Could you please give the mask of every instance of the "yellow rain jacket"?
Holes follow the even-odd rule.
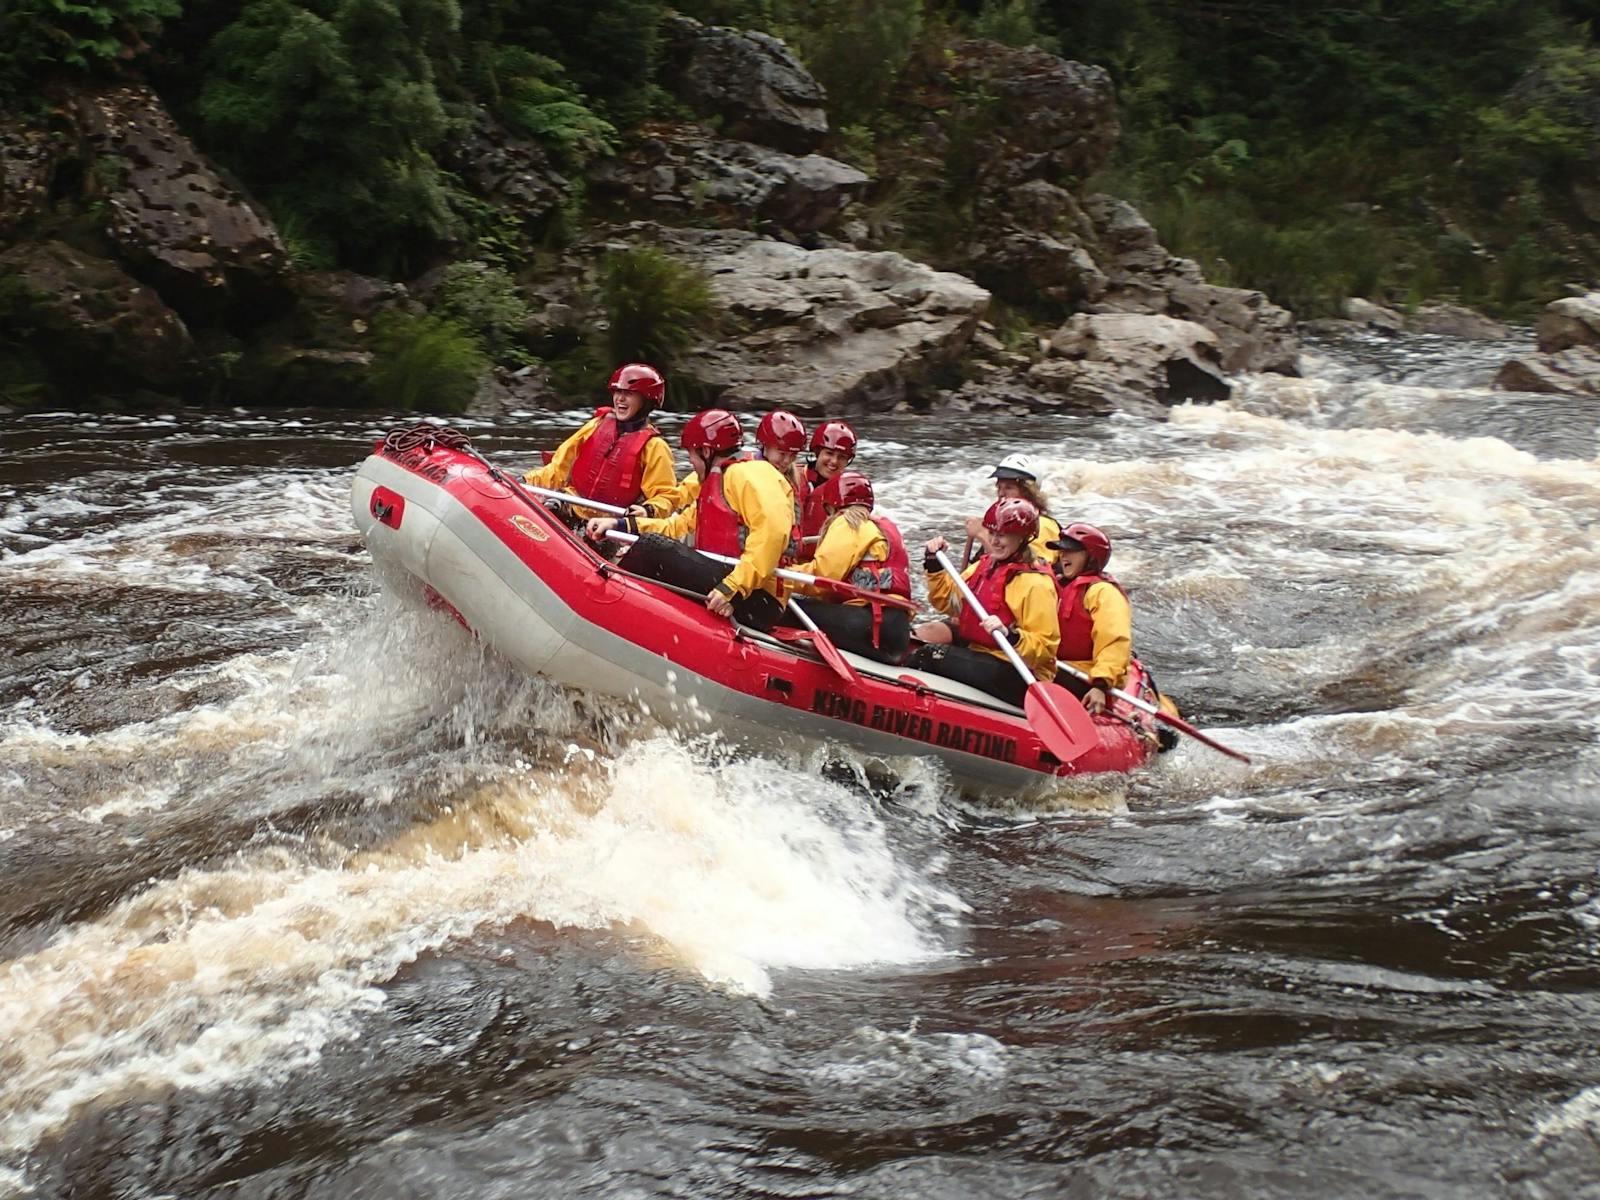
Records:
[[[670,504],[665,504],[661,498],[676,487],[676,473],[671,450],[664,438],[656,437],[645,443],[641,484],[645,507],[658,517],[672,511]],[[554,490],[574,491],[569,483],[571,472],[581,449],[593,433],[602,417],[597,416],[590,419],[560,445],[548,464],[525,473],[524,481],[532,485]]]
[[[775,573],[791,535],[794,510],[794,492],[789,480],[764,459],[730,462],[722,471],[723,496],[743,526],[743,547],[738,562],[719,586],[733,598],[741,598],[759,588],[783,600],[783,588]],[[639,519],[636,523],[639,533],[656,533],[683,541],[695,530],[699,505],[692,504],[667,517]]]
[[[1057,561],[1060,551],[1050,547],[1046,543],[1059,539],[1061,535],[1061,526],[1054,518],[1041,512],[1039,519],[1039,533],[1029,545],[1036,557],[1046,566],[1051,566]]]
[[[816,546],[814,559],[794,566],[797,572],[848,582],[857,565],[865,559],[885,560],[889,553],[889,546],[877,524],[869,518],[862,521],[858,527],[852,528],[845,520],[837,519],[830,523]],[[837,593],[811,585],[796,585],[806,592],[830,601],[837,599]],[[843,603],[865,606],[870,602],[859,598],[848,598]]]
[[[1061,659],[1093,680],[1109,682],[1111,686],[1120,688],[1125,685],[1132,652],[1131,633],[1131,605],[1121,590],[1113,584],[1102,580],[1089,585],[1082,593],[1082,604],[1092,620],[1092,659]],[[1058,613],[1058,620],[1067,634],[1071,632],[1071,614]],[[1063,652],[1070,652],[1063,643]]]

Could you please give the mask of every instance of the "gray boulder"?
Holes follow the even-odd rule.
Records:
[[[1510,359],[1502,366],[1495,379],[1494,386],[1503,390],[1587,396],[1600,395],[1600,293],[1591,292],[1585,295],[1564,297],[1547,305],[1537,325],[1538,351]]]
[[[67,386],[145,388],[168,393],[182,391],[199,377],[199,360],[190,332],[181,317],[166,305],[153,289],[131,278],[115,262],[90,256],[61,242],[22,243],[0,255],[0,277],[12,277],[22,290],[20,319],[29,329],[29,344]]]
[[[895,253],[832,248],[811,250],[741,231],[666,230],[658,236],[663,248],[697,265],[709,275],[714,291],[744,332],[696,349],[678,367],[719,403],[738,409],[761,409],[778,403],[804,414],[886,411],[930,388],[939,372],[960,358],[989,304],[989,293],[963,276],[934,270]]]
[[[442,163],[458,174],[477,195],[516,220],[528,234],[537,234],[568,199],[573,185],[553,167],[547,153],[536,143],[513,134],[479,108],[461,137],[451,142]]]
[[[1218,335],[1222,369],[1229,373],[1260,371],[1297,376],[1299,347],[1294,317],[1289,311],[1270,302],[1263,292],[1201,283],[1175,282],[1168,292],[1167,315],[1198,323]]]
[[[1035,178],[1057,184],[1085,179],[1105,166],[1120,135],[1114,88],[1105,68],[1070,61],[1034,47],[1014,47],[978,38],[958,45],[946,68],[960,103],[975,103],[965,97],[980,97],[991,134],[975,149],[983,164],[978,176],[986,187],[1005,190]]]
[[[698,116],[721,118],[727,136],[773,146],[799,155],[816,149],[828,132],[824,90],[783,41],[762,33],[705,25],[686,16],[671,16],[662,25],[665,55],[661,78]]]
[[[1093,305],[1103,298],[1109,285],[1107,278],[1083,246],[1042,232],[1014,229],[972,248],[965,258],[972,275],[982,285],[1009,302],[1022,305],[1048,304],[1068,311]]]
[[[1595,397],[1600,395],[1600,348],[1588,345],[1576,345],[1551,353],[1539,353],[1510,359],[1499,370],[1494,381],[1494,387],[1501,390]]]
[[[1406,318],[1396,310],[1359,297],[1349,297],[1344,302],[1342,308],[1344,318],[1361,327],[1392,336],[1401,332],[1406,328]]]
[[[172,306],[194,318],[213,319],[219,310],[244,308],[257,312],[287,303],[283,280],[291,264],[278,232],[238,188],[231,186],[180,131],[156,94],[143,85],[123,85],[74,97],[73,110],[106,200],[106,233],[135,274],[157,288]]]
[[[754,220],[768,222],[796,234],[809,234],[829,224],[846,204],[866,187],[870,179],[857,169],[819,154],[796,156],[746,142],[717,139],[692,126],[652,127],[614,158],[595,165],[590,180],[597,196],[612,195],[625,202],[630,212],[651,212],[668,221],[712,220],[744,226]]]
[[[1406,320],[1406,329],[1411,332],[1452,337],[1468,340],[1490,341],[1505,340],[1514,336],[1513,331],[1505,324],[1463,306],[1445,303],[1421,305]]]
[[[1155,315],[1118,313],[1114,314],[1078,314],[1068,320],[1049,340],[1049,358],[1031,367],[1027,377],[1034,386],[1060,396],[1075,406],[1088,407],[1170,405],[1190,400],[1208,402],[1226,399],[1232,390],[1223,373],[1221,341],[1215,333],[1197,323]]]
[[[1561,298],[1547,305],[1537,324],[1538,350],[1546,354],[1552,354],[1574,347],[1600,347],[1600,293],[1592,292],[1585,295]]]
[[[1216,334],[1220,367],[1228,373],[1263,371],[1298,375],[1298,337],[1293,315],[1258,291],[1208,284],[1195,261],[1171,254],[1161,243],[1156,231],[1130,203],[1098,193],[1085,199],[1082,209],[1093,230],[1093,257],[1108,282],[1102,297],[1089,306],[1091,312],[1110,314],[1139,314],[1168,317],[1200,324]]]

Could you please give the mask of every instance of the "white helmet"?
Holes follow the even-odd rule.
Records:
[[[995,468],[990,477],[998,479],[1024,479],[1030,481],[1036,481],[1038,477],[1036,468],[1030,456],[1022,453],[1013,453],[1005,456]]]

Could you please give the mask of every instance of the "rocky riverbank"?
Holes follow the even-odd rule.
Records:
[[[664,31],[683,120],[645,122],[588,169],[583,215],[558,251],[532,249],[580,190],[541,149],[479,112],[452,151],[456,173],[524,249],[508,264],[526,314],[515,334],[526,360],[558,358],[606,322],[599,277],[608,252],[652,245],[703,272],[725,317],[671,364],[681,394],[745,409],[781,403],[809,413],[984,405],[1032,410],[1142,408],[1226,397],[1240,371],[1297,372],[1295,319],[1260,293],[1210,285],[1193,262],[1171,255],[1135,208],[1084,186],[1106,163],[1120,133],[1110,79],[1102,68],[982,40],[967,41],[909,89],[926,112],[921,146],[948,153],[969,96],[983,95],[990,134],[966,150],[973,187],[961,242],[921,261],[881,200],[897,185],[824,153],[831,135],[823,90],[781,40],[670,16]],[[386,313],[425,314],[436,302],[441,259],[407,280],[306,268],[268,212],[187,136],[152,86],[130,83],[62,92],[46,117],[8,119],[0,131],[0,310],[12,331],[7,403],[69,404],[236,401],[388,405],[375,328]],[[570,406],[593,398],[553,387],[539,361],[486,378],[480,400]]]

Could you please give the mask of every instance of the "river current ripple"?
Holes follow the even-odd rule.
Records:
[[[1174,410],[1169,421],[886,417],[864,421],[863,464],[910,535],[950,532],[987,501],[986,463],[1029,436],[1059,514],[1104,525],[1135,603],[1138,646],[1190,717],[1257,756],[1248,768],[1191,744],[1134,779],[1085,781],[1042,808],[969,803],[924,762],[887,777],[835,749],[759,758],[660,729],[625,707],[519,676],[448,622],[383,592],[349,523],[350,472],[388,420],[328,412],[0,416],[0,1196],[241,1197],[1416,1197],[1600,1195],[1600,517],[1600,403],[1484,390],[1507,346],[1358,338],[1313,349],[1306,379],[1249,378],[1229,404]],[[525,464],[572,419],[525,414],[459,423],[497,460]]]

